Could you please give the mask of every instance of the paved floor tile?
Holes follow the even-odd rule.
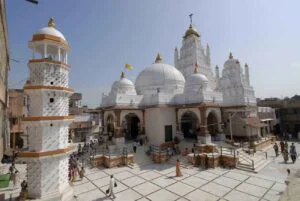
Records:
[[[182,174],[185,174],[194,175],[200,172],[198,168],[182,168],[181,170]]]
[[[174,167],[170,167],[172,168],[160,169],[154,171],[156,172],[163,175],[170,174],[168,173],[174,172]]]
[[[180,198],[175,201],[190,201],[184,198]]]
[[[132,176],[133,176],[135,175],[128,171],[122,171],[124,172],[117,173],[113,176],[118,180],[122,180],[128,178]]]
[[[266,193],[267,189],[262,187],[250,184],[244,183],[243,183],[236,188],[236,189],[243,192],[250,194],[257,197],[261,197]]]
[[[231,172],[226,173],[224,176],[234,179],[241,181],[242,181],[246,180],[249,176],[242,174],[230,171]]]
[[[228,194],[225,197],[226,200],[231,201],[257,201],[260,199],[256,197],[255,197],[239,191],[234,190],[232,191]]]
[[[89,182],[89,181],[85,176],[82,180],[78,179],[77,181],[73,182],[73,186],[75,186],[83,184]]]
[[[211,173],[213,173],[218,175],[222,175],[230,171],[228,169],[216,168],[214,169],[208,169],[207,171]]]
[[[108,177],[101,178],[93,181],[93,182],[97,187],[101,187],[109,184],[110,177],[106,176]]]
[[[157,201],[173,201],[177,199],[178,198],[180,198],[175,194],[170,192],[164,189],[162,189],[149,195],[146,197],[149,198],[150,200]]]
[[[95,187],[92,183],[85,183],[74,187],[73,190],[74,188],[74,194],[77,195],[90,191],[96,189],[96,185]]]
[[[198,189],[194,191],[185,196],[188,200],[193,201],[200,201],[198,200],[205,201],[214,201],[218,200],[218,197],[211,194]]]
[[[182,176],[180,177],[175,177],[175,172],[173,172],[166,175],[167,176],[176,180],[179,181],[191,176],[192,175],[186,174],[182,174]]]
[[[275,183],[272,181],[267,180],[254,177],[250,177],[250,178],[246,180],[246,184],[247,183],[263,187],[268,188],[269,188]]]
[[[190,192],[195,189],[195,188],[183,183],[179,182],[178,182],[176,183],[175,183],[167,187],[166,189],[178,195],[182,196]]]
[[[198,188],[203,185],[207,183],[208,183],[208,181],[195,176],[190,176],[192,177],[189,177],[185,179],[181,180],[181,182],[182,182],[189,185],[194,187],[197,188]]]
[[[167,176],[163,176],[158,178],[157,178],[151,181],[153,183],[159,186],[164,188],[165,187],[170,185],[178,181],[174,179]]]
[[[128,167],[124,166],[125,167],[119,167],[104,169],[103,171],[109,175],[114,174],[116,174],[120,172],[125,171],[132,170]]]
[[[134,201],[142,197],[141,195],[131,189],[128,189],[119,193],[116,193],[116,199],[113,200],[115,201]]]
[[[148,201],[150,200],[146,198],[142,198],[140,199],[136,201]]]
[[[162,175],[153,171],[150,171],[139,175],[139,177],[141,177],[146,180],[152,180],[161,176],[162,176]]]
[[[277,183],[273,186],[272,187],[271,189],[279,192],[285,191],[285,190],[287,186],[286,184]]]
[[[137,176],[133,176],[135,177],[131,177],[121,181],[126,185],[130,187],[132,187],[145,182],[146,180],[143,179]]]
[[[89,180],[94,180],[105,177],[109,176],[109,175],[102,171],[98,171],[100,172],[97,172],[90,174],[86,176]]]
[[[98,172],[103,170],[103,168],[100,168],[96,167],[94,168],[85,168],[85,175],[88,175],[93,173]]]
[[[281,193],[277,191],[271,190],[269,190],[264,197],[264,199],[271,201],[278,201],[280,199]]]
[[[133,168],[135,169],[131,169],[128,171],[136,175],[142,174],[146,172],[151,171],[150,169],[145,169],[137,168]]]
[[[160,189],[160,187],[156,185],[149,182],[148,182],[141,184],[133,188],[134,190],[143,195],[144,195],[144,196],[154,192]]]
[[[89,191],[81,194],[77,196],[79,197],[77,198],[78,200],[91,201],[97,200],[97,199],[106,197],[106,195],[98,189],[94,189],[94,190]]]
[[[205,191],[220,197],[224,196],[224,195],[230,191],[231,191],[231,188],[226,187],[213,182],[211,182],[201,187],[201,189]]]
[[[116,194],[117,193],[125,190],[129,188],[128,187],[120,182],[117,182],[117,187],[114,188],[114,193]],[[106,186],[102,186],[100,189],[104,192],[106,192],[106,191],[109,187],[109,185],[104,185]]]
[[[242,182],[234,179],[233,179],[223,176],[222,176],[218,178],[213,181],[214,182],[219,184],[230,188],[234,188]]]
[[[216,178],[217,176],[218,178],[218,175],[205,171],[201,171],[201,172],[193,176],[196,176],[206,180],[210,181]]]

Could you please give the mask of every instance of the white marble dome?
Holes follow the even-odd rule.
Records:
[[[126,78],[125,77],[124,73],[122,73],[120,80],[115,81],[112,86],[111,91],[111,93],[116,94],[121,94],[132,95],[136,95],[136,91],[133,82]]]
[[[55,36],[60,38],[66,41],[66,39],[62,33],[56,29],[55,28],[55,23],[53,18],[50,18],[49,23],[48,21],[48,26],[46,27],[44,27],[38,30],[34,35],[41,34],[45,34]]]
[[[195,73],[189,76],[188,77],[186,81],[185,87],[185,91],[186,93],[193,92],[199,92],[201,90],[206,90],[208,86],[209,81],[207,77],[204,74],[196,72]]]
[[[224,69],[233,68],[238,68],[239,66],[239,60],[233,58],[232,53],[230,53],[229,58],[224,64]]]
[[[144,69],[138,76],[135,83],[136,89],[138,94],[155,94],[159,92],[166,93],[171,93],[175,94],[179,93],[183,93],[185,81],[185,79],[181,72],[171,65],[163,63],[161,58],[159,54],[158,55],[155,62],[155,63]]]

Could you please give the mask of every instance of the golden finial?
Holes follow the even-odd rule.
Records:
[[[237,60],[236,63],[239,64],[240,64],[239,60]]]
[[[245,63],[245,67],[248,67],[248,65],[249,64]]]
[[[54,29],[55,25],[55,22],[53,17],[51,17],[48,22],[48,27],[53,27]]]
[[[219,69],[218,65],[216,65],[216,69]]]
[[[232,53],[230,51],[229,58],[229,59],[233,59]]]
[[[120,77],[121,79],[125,78],[125,74],[126,73],[122,72]]]
[[[194,74],[197,74],[198,72],[198,67],[196,65],[194,69]]]
[[[159,53],[158,53],[156,58],[155,63],[159,63],[163,60],[162,59]]]

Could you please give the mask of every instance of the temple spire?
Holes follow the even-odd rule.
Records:
[[[162,62],[162,59],[159,53],[158,53],[156,58],[155,63],[159,63]]]
[[[48,22],[48,27],[53,27],[54,29],[55,25],[55,22],[53,17],[51,17]]]
[[[192,12],[189,16],[190,18],[190,23],[192,26],[192,18],[193,14]]]
[[[232,51],[231,53],[230,51],[229,58],[229,59],[233,59]]]
[[[126,73],[122,72],[120,77],[121,79],[125,78],[125,74]]]

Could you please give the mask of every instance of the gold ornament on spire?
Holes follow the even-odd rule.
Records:
[[[239,60],[236,60],[236,63],[239,64],[240,64]]]
[[[196,65],[194,69],[194,74],[196,74],[200,71],[198,71],[198,67]]]
[[[126,73],[122,72],[120,77],[121,79],[125,78],[125,74]]]
[[[48,27],[53,27],[54,29],[55,25],[55,22],[53,17],[51,17],[48,22]]]
[[[159,53],[158,53],[156,58],[155,63],[159,63],[163,60],[162,59]]]
[[[229,59],[233,59],[233,56],[231,52],[230,51],[229,58]]]
[[[249,64],[245,63],[245,67],[248,67],[248,65]]]

